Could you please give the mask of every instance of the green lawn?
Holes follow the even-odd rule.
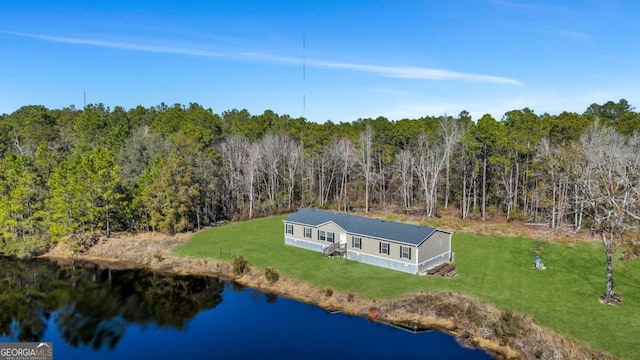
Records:
[[[524,238],[478,236],[466,233],[454,234],[452,247],[456,255],[455,262],[459,275],[452,279],[411,275],[342,259],[324,258],[319,253],[284,245],[282,217],[272,217],[220,226],[194,235],[191,240],[174,251],[180,255],[220,258],[220,248],[223,252],[222,259],[229,261],[229,249],[236,255],[244,255],[252,266],[263,268],[270,266],[277,268],[281,274],[297,278],[322,287],[329,287],[342,291],[351,291],[365,296],[386,299],[423,290],[449,290],[473,296],[498,306],[530,315],[540,324],[577,338],[594,347],[626,359],[640,358],[640,260],[614,263],[614,277],[617,291],[625,298],[621,306],[602,306],[597,299],[605,290],[605,263],[602,248],[597,244],[584,244],[572,245],[552,243]],[[540,254],[547,270],[535,270],[530,267],[536,254]]]

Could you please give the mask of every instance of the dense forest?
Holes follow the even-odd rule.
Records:
[[[445,212],[458,214],[462,218],[485,219],[499,217],[546,224],[552,228],[590,229],[601,234],[608,253],[616,253],[619,243],[636,250],[632,234],[640,219],[640,114],[625,100],[590,105],[584,113],[536,114],[528,108],[506,112],[499,120],[488,114],[474,120],[465,110],[456,116],[436,116],[392,121],[383,117],[346,122],[321,124],[268,111],[258,115],[235,109],[218,114],[197,104],[111,109],[100,104],[78,108],[48,109],[42,106],[25,106],[0,118],[0,253],[24,255],[41,251],[53,242],[68,241],[77,250],[91,245],[101,235],[109,236],[113,231],[157,231],[169,233],[195,230],[224,219],[250,218],[289,211],[298,207],[315,207],[347,211],[379,209],[438,217]]]

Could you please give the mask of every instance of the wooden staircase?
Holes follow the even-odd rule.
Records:
[[[334,256],[344,256],[346,253],[346,243],[332,243],[332,244],[323,249],[323,256],[327,257]]]

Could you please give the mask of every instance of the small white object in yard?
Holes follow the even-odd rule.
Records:
[[[532,265],[533,268],[538,269],[542,269],[542,270],[546,269],[545,265],[541,262],[541,258],[538,254],[535,259],[535,261]]]

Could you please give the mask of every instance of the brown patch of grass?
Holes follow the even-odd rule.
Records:
[[[442,212],[441,216],[436,218],[428,218],[423,215],[417,214],[404,214],[400,209],[396,212],[385,210],[380,211],[372,210],[367,214],[357,212],[353,213],[356,215],[379,218],[387,220],[441,228],[457,232],[465,232],[488,236],[526,237],[535,239],[565,243],[594,242],[600,241],[588,231],[583,230],[576,233],[569,228],[551,229],[543,224],[529,224],[515,220],[509,221],[505,218],[501,217],[496,217],[483,221],[480,219],[460,219],[458,210],[454,208],[450,208]]]

